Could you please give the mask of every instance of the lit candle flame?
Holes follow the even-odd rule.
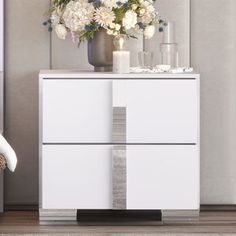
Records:
[[[119,38],[119,49],[122,50],[124,49],[124,46],[125,42],[124,38],[120,37],[122,38]]]

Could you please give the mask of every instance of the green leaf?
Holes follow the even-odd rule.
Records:
[[[121,7],[122,8],[117,8],[113,9],[114,12],[116,17],[115,22],[117,24],[121,23],[123,18],[124,18],[124,17],[126,10],[125,8]]]

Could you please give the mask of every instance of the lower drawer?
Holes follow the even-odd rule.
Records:
[[[42,152],[42,208],[47,209],[111,209],[112,205],[112,171],[111,167],[112,163],[111,154],[111,146],[93,145],[94,146],[82,145],[44,145]]]
[[[127,148],[127,207],[130,209],[152,209],[175,210],[195,210],[199,209],[199,159],[197,146],[193,145],[170,145],[163,145],[159,146],[131,146]]]
[[[128,145],[126,148],[126,180],[124,184],[126,191],[126,209],[132,209],[199,209],[199,160],[197,146],[186,145]],[[47,209],[113,209],[113,186],[112,179],[113,172],[112,161],[113,145],[43,145],[42,156],[42,208]]]

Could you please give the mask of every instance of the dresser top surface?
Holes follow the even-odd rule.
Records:
[[[39,78],[42,79],[67,79],[65,78],[71,79],[69,78],[76,79],[84,79],[82,78],[91,79],[173,79],[197,79],[201,76],[199,74],[194,72],[195,73],[137,73],[121,74],[117,74],[110,72],[102,73],[104,72],[99,72],[76,70],[41,70],[39,74]]]

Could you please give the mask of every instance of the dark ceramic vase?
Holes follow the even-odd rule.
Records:
[[[94,38],[88,41],[88,60],[90,64],[94,66],[94,71],[99,72],[107,72],[112,71],[113,57],[113,51],[114,47],[113,42],[114,37],[110,35],[108,35],[105,29],[103,29],[95,33]]]

